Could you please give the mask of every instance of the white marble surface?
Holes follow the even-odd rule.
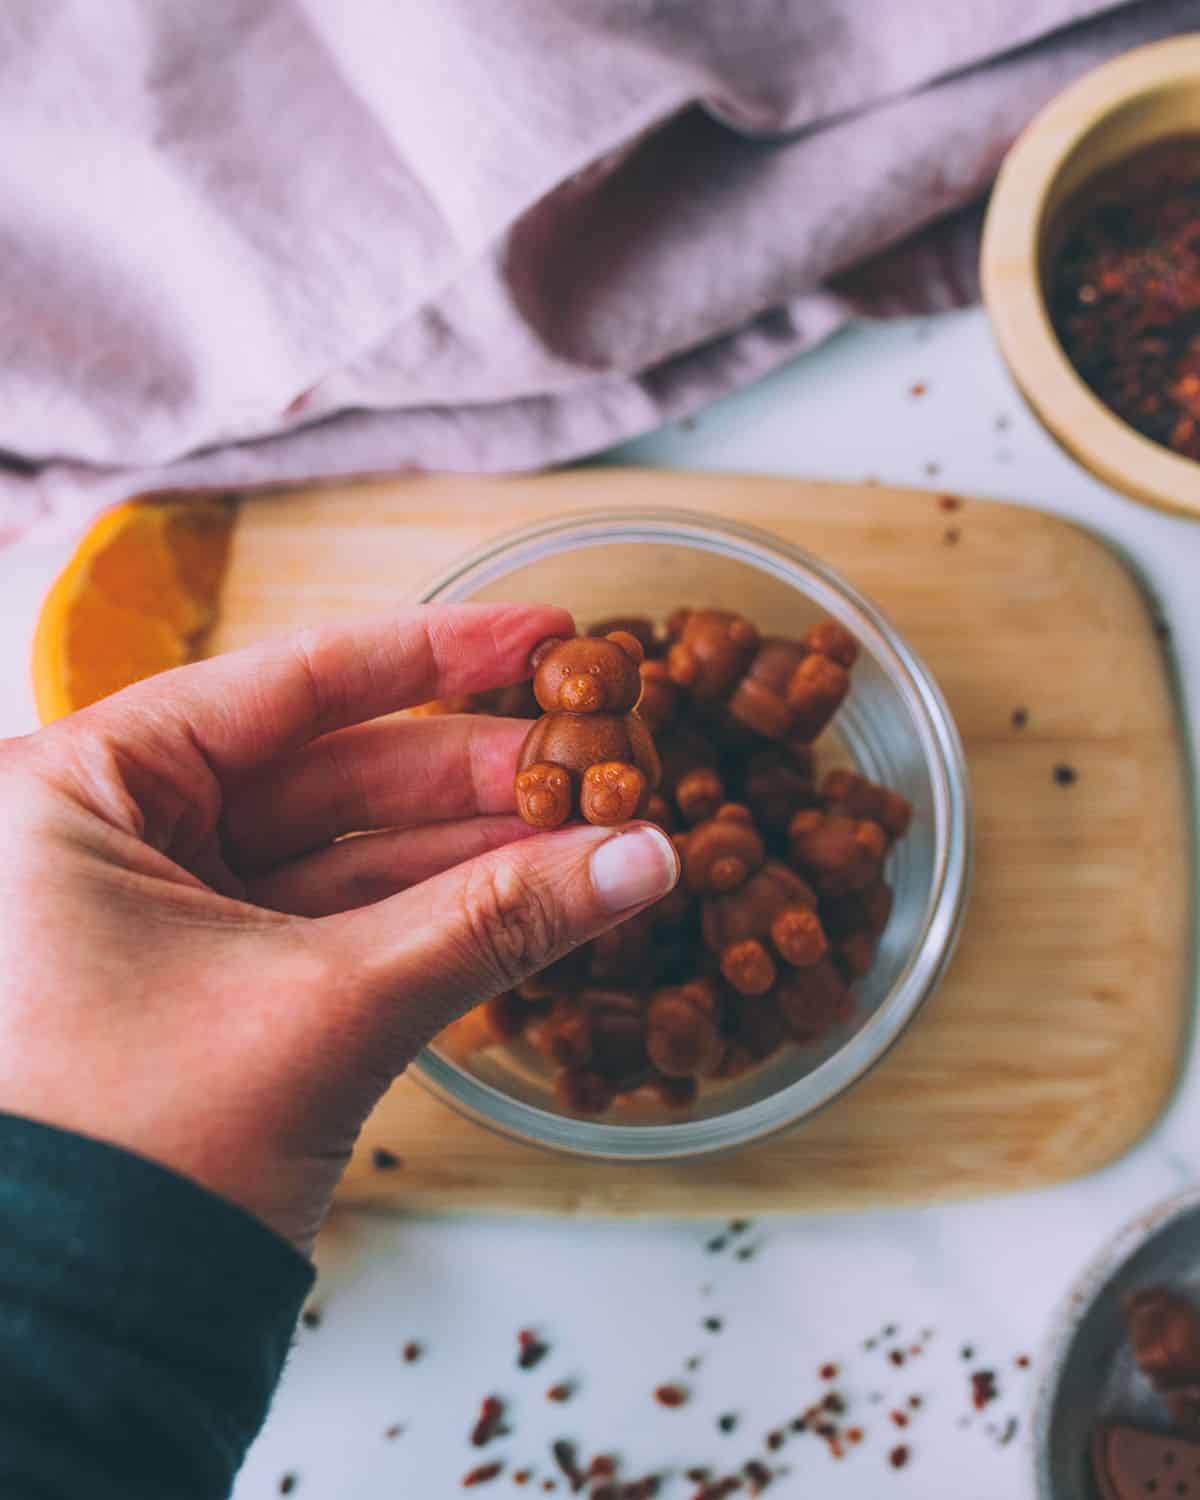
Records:
[[[395,1496],[451,1497],[471,1464],[493,1454],[549,1474],[548,1442],[568,1435],[585,1451],[619,1450],[630,1474],[698,1462],[725,1471],[760,1452],[765,1431],[803,1408],[820,1388],[816,1367],[832,1358],[844,1367],[837,1383],[868,1436],[841,1464],[816,1439],[792,1438],[777,1457],[791,1469],[768,1492],[782,1500],[797,1496],[1024,1497],[1032,1492],[1024,1419],[1035,1376],[1015,1368],[1014,1356],[1039,1347],[1053,1309],[1081,1266],[1126,1218],[1197,1177],[1200,1166],[1200,1074],[1189,1056],[1182,1086],[1157,1131],[1125,1159],[1093,1178],[1027,1197],[937,1209],[765,1221],[715,1255],[704,1248],[714,1226],[665,1223],[632,1225],[342,1217],[317,1289],[321,1326],[302,1330],[273,1413],[242,1474],[236,1500],[267,1500],[290,1472],[303,1500],[394,1500]],[[1163,517],[1104,490],[1055,449],[1023,409],[995,353],[983,315],[976,313],[852,333],[686,425],[625,446],[612,461],[922,484],[1034,504],[1092,525],[1126,553],[1158,598],[1171,627],[1183,698],[1194,733],[1200,701],[1200,524]],[[47,546],[0,556],[0,734],[33,726],[25,669],[34,608],[65,551]],[[481,1397],[492,1390],[509,1400],[513,1435],[480,1453],[464,1441]],[[905,1345],[924,1327],[935,1331],[924,1354],[897,1370],[861,1342],[892,1321]],[[996,1368],[1002,1398],[968,1426],[967,1369]],[[554,1347],[536,1373],[514,1369],[515,1330],[529,1323]],[[669,1413],[651,1401],[656,1383],[682,1376],[692,1392],[687,1406]],[[886,1420],[890,1405],[913,1392],[925,1402],[903,1435]],[[550,1380],[567,1376],[580,1382],[570,1405],[550,1406],[541,1395]],[[986,1428],[1019,1415],[1022,1436],[1003,1447]],[[901,1439],[912,1447],[909,1467],[893,1472],[886,1454]],[[729,1409],[743,1415],[734,1435],[719,1434],[715,1417]],[[479,1495],[521,1494],[507,1472]],[[399,1351],[410,1338],[424,1345],[421,1360],[406,1365]],[[688,1497],[695,1487],[676,1476],[662,1495]],[[724,1319],[719,1335],[700,1327],[710,1314]],[[753,1259],[734,1258],[740,1243],[755,1246]],[[703,1363],[688,1374],[682,1362],[699,1353]]]

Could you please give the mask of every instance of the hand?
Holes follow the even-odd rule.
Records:
[[[574,633],[570,617],[548,607],[465,606],[412,609],[360,628],[316,630],[158,676],[25,738],[0,744],[0,1108],[106,1140],[157,1160],[240,1204],[307,1251],[365,1116],[429,1037],[467,1008],[514,983],[669,891],[679,874],[673,845],[648,824],[620,832],[583,826],[535,836],[512,814],[514,764],[527,724],[471,716],[366,722],[424,700],[512,684],[527,674],[530,649],[545,636]]]

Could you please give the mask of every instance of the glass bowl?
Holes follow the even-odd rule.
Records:
[[[855,1018],[812,1049],[790,1046],[742,1077],[704,1084],[695,1103],[684,1113],[648,1102],[617,1104],[604,1117],[584,1118],[563,1111],[555,1101],[550,1070],[530,1046],[511,1042],[456,1059],[434,1042],[415,1064],[416,1077],[451,1107],[517,1140],[595,1158],[663,1161],[726,1151],[796,1124],[820,1109],[872,1068],[905,1029],[946,970],[964,915],[971,857],[969,794],[962,747],[943,697],[925,666],[875,608],[827,566],[769,534],[683,511],[622,511],[620,515],[575,513],[491,542],[429,587],[422,602],[504,601],[553,603],[571,609],[581,629],[602,616],[650,614],[662,621],[678,606],[713,606],[744,613],[766,634],[799,635],[818,618],[832,615],[855,635],[862,647],[849,698],[818,744],[818,768],[846,763],[904,793],[915,809],[911,829],[890,854],[886,873],[895,890],[894,908],[873,969],[857,986]]]

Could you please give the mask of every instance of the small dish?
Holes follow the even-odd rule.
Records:
[[[1100,1421],[1119,1421],[1150,1430],[1171,1430],[1165,1409],[1136,1365],[1122,1309],[1127,1294],[1159,1285],[1183,1292],[1200,1305],[1200,1188],[1192,1188],[1149,1209],[1125,1226],[1083,1271],[1063,1302],[1049,1334],[1038,1372],[1033,1425],[1033,1444],[1039,1500],[1101,1500],[1092,1471],[1090,1453],[1093,1430]]]
[[[680,511],[569,515],[489,544],[425,591],[424,601],[502,600],[555,602],[571,609],[582,626],[596,618],[651,612],[663,621],[676,607],[700,604],[743,611],[766,633],[798,635],[821,616],[833,616],[854,633],[862,648],[851,691],[831,734],[822,739],[823,764],[848,763],[903,793],[914,805],[913,828],[891,853],[887,874],[897,897],[875,966],[860,986],[856,1019],[813,1050],[787,1049],[748,1074],[706,1087],[685,1115],[651,1103],[617,1107],[601,1118],[581,1118],[562,1111],[555,1102],[550,1073],[532,1051],[514,1043],[456,1059],[434,1045],[418,1060],[417,1077],[455,1109],[518,1140],[592,1157],[620,1160],[671,1160],[728,1150],[794,1124],[827,1103],[872,1068],[900,1035],[938,982],[953,952],[966,904],[971,848],[969,801],[963,750],[948,709],[929,673],[886,620],[847,583],[815,559],[764,533]]]
[[[1200,133],[1200,36],[1186,36],[1144,46],[1098,68],[1058,95],[1026,128],[1003,162],[987,211],[981,261],[983,294],[1000,350],[1020,391],[1044,426],[1069,453],[1105,483],[1159,508],[1200,515],[1200,464],[1140,434],[1111,411],[1078,376],[1056,335],[1047,309],[1046,282],[1067,226],[1066,209],[1091,179],[1141,149],[1180,134]]]

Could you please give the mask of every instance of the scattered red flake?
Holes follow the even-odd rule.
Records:
[[[908,1404],[911,1409],[918,1410],[922,1405],[922,1400],[921,1396],[915,1394],[908,1397]]]
[[[761,1460],[753,1459],[745,1464],[743,1471],[750,1485],[750,1494],[759,1495],[768,1487],[773,1477],[771,1471]]]
[[[386,1428],[384,1432],[385,1439],[390,1440],[396,1439],[403,1430],[401,1424],[395,1423]]]
[[[557,1482],[551,1478],[547,1478],[542,1481],[542,1487],[543,1491],[550,1492],[557,1489]]]
[[[577,1490],[583,1486],[586,1476],[578,1466],[575,1446],[567,1440],[561,1439],[554,1442],[551,1449],[554,1460],[572,1488]]]
[[[695,1492],[690,1500],[724,1500],[743,1488],[743,1483],[741,1478],[737,1476],[727,1476],[704,1486]]]
[[[281,1495],[287,1495],[292,1493],[296,1488],[298,1482],[296,1474],[291,1473],[286,1473],[281,1478],[279,1482],[278,1490]]]
[[[590,1478],[610,1478],[616,1473],[616,1463],[611,1455],[599,1454],[592,1459],[587,1472]]]
[[[859,1427],[855,1426],[847,1429],[845,1433],[846,1441],[852,1445],[856,1445],[862,1442],[864,1435],[863,1429]]]
[[[503,1471],[503,1461],[494,1461],[475,1468],[468,1472],[462,1480],[462,1487],[474,1487],[494,1480]]]
[[[485,1445],[496,1436],[501,1424],[504,1410],[502,1401],[497,1396],[486,1396],[481,1403],[479,1416],[470,1435],[470,1442],[475,1446],[480,1447]]]
[[[914,398],[918,398],[924,395],[928,389],[926,381],[917,381],[912,384],[909,391],[910,396]]]
[[[372,1154],[372,1164],[375,1169],[381,1171],[388,1171],[398,1169],[402,1164],[402,1159],[394,1153],[385,1148],[376,1148]]]
[[[921,1345],[914,1345],[909,1348],[909,1353],[910,1357],[918,1357],[923,1353],[923,1349]]]
[[[938,497],[938,504],[940,509],[945,512],[955,512],[962,508],[963,502],[961,498],[957,496],[948,494],[944,494]]]
[[[835,1425],[825,1422],[817,1422],[812,1430],[827,1443],[831,1457],[841,1460],[845,1454],[841,1444],[839,1431]]]
[[[896,1469],[901,1469],[907,1465],[910,1455],[910,1449],[905,1445],[898,1445],[891,1450],[888,1456],[891,1466]]]
[[[652,1474],[635,1481],[625,1483],[620,1489],[620,1500],[653,1500],[658,1495],[660,1487],[660,1481],[657,1475]]]
[[[907,1427],[909,1420],[908,1416],[902,1411],[898,1410],[893,1410],[889,1413],[890,1419],[894,1425],[900,1428]]]
[[[1021,1369],[1029,1369],[1031,1362],[1029,1355],[1020,1354],[1016,1357],[1015,1362],[1016,1366]]]
[[[518,1485],[524,1485],[528,1483],[531,1477],[531,1471],[527,1469],[520,1469],[515,1471],[512,1476],[513,1482]]]
[[[786,1439],[785,1433],[781,1429],[776,1429],[769,1432],[766,1437],[766,1445],[769,1451],[778,1451],[783,1445]]]
[[[890,1351],[888,1357],[891,1364],[898,1367],[904,1365],[906,1357],[904,1351],[898,1348]]]
[[[838,1374],[838,1366],[834,1363],[826,1363],[820,1367],[818,1373],[820,1378],[827,1381],[835,1379]]]
[[[406,1344],[403,1350],[403,1358],[405,1362],[410,1363],[416,1362],[420,1357],[422,1353],[422,1346],[418,1343],[414,1341]]]
[[[519,1349],[517,1361],[518,1367],[522,1369],[530,1369],[537,1365],[549,1351],[548,1347],[532,1330],[524,1329],[519,1331],[517,1336]]]
[[[821,1406],[823,1410],[837,1415],[844,1414],[846,1407],[846,1403],[844,1397],[836,1391],[831,1391],[822,1399]]]
[[[685,1404],[688,1398],[688,1393],[684,1388],[676,1384],[664,1384],[657,1387],[654,1392],[654,1398],[657,1403],[668,1408],[676,1408]]]
[[[984,1369],[975,1372],[970,1375],[972,1404],[977,1411],[981,1411],[998,1395],[994,1371]]]
[[[561,1382],[550,1386],[546,1392],[546,1400],[557,1403],[564,1403],[569,1400],[573,1392],[573,1388],[569,1383]]]

